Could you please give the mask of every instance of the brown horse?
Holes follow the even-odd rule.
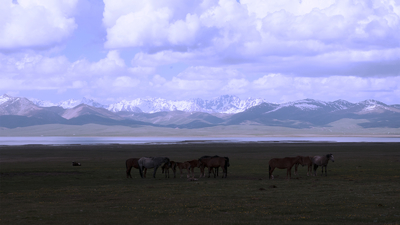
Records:
[[[137,169],[139,169],[139,167],[138,162],[139,158],[131,158],[126,160],[126,172],[127,178],[132,178],[131,173],[130,174],[132,167],[133,167]],[[146,177],[147,169],[146,167],[144,170],[144,177]]]
[[[190,160],[192,161],[188,161],[186,162],[190,164],[190,167],[189,168],[192,175],[192,178],[194,178],[194,168],[197,168],[195,167],[199,168],[200,166],[200,162],[197,160]]]
[[[199,178],[204,177],[205,177],[205,173],[204,170],[205,166],[203,164],[202,166],[198,166],[200,167],[200,171],[201,173]],[[218,171],[219,173],[219,168],[211,168],[211,173],[212,171],[213,175],[218,177],[219,176]],[[210,158],[212,158],[221,157],[217,155],[213,156],[203,156],[199,159]],[[224,157],[226,160],[226,166],[228,167],[230,166],[229,159],[228,157]]]
[[[166,179],[168,177],[169,179],[169,169],[171,168],[174,174],[174,178],[176,178],[176,163],[174,161],[170,161],[170,165],[167,164],[169,163],[165,163],[162,167],[162,173],[166,173],[165,174]]]
[[[188,179],[190,176],[190,163],[186,162],[182,163],[180,162],[176,162],[176,167],[179,168],[181,176],[179,177],[182,178],[183,170],[183,169],[187,169],[188,172],[187,177]]]
[[[314,157],[310,156],[298,156],[296,157],[301,157],[302,159],[302,165],[308,166],[307,175],[307,176],[312,175],[312,164],[313,166],[312,159]],[[301,163],[296,163],[295,168],[295,175],[297,175],[298,167]]]
[[[210,176],[211,172],[213,168],[217,170],[220,166],[223,170],[223,173],[222,178],[226,178],[227,176],[227,170],[228,164],[226,158],[222,157],[213,157],[209,158],[200,158],[199,160],[200,164],[200,168],[203,168],[203,172],[205,167],[209,168],[208,169],[208,179]],[[214,173],[214,178],[216,178],[216,173]]]
[[[297,163],[299,163],[303,165],[302,158],[298,156],[299,157],[292,157],[278,158],[274,158],[269,161],[269,179],[273,178],[272,172],[273,172],[275,168],[283,169],[287,169],[287,178],[290,179],[291,177],[291,168]]]

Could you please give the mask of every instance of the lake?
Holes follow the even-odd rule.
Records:
[[[78,144],[82,145],[105,144],[174,144],[216,142],[280,142],[284,143],[319,142],[400,142],[400,138],[393,137],[229,137],[225,138],[221,137],[216,138],[210,137],[0,137],[0,145],[28,145],[32,144],[49,145],[61,145]]]

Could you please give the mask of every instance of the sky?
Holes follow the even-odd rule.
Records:
[[[374,99],[389,104],[400,104],[400,0],[219,0],[148,0],[144,1],[126,0],[0,0],[0,94],[40,99],[56,103],[69,99],[91,98],[103,104],[139,98],[162,98],[170,100],[186,100],[194,98],[210,99],[223,95],[234,95],[244,99],[251,97],[264,99],[270,102],[280,103],[310,98],[325,101],[346,100],[352,102]]]

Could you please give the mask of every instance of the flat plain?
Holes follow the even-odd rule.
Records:
[[[400,143],[325,143],[321,142],[287,143],[266,142],[262,143],[200,143],[182,142],[177,144],[159,145],[71,145],[55,146],[35,145],[13,146],[0,146],[1,197],[0,224],[255,224],[400,224]],[[199,158],[204,155],[217,155],[230,157],[229,178],[203,178],[193,181],[180,177],[179,170],[176,178],[165,178],[159,169],[154,180],[151,175],[153,171],[149,169],[147,179],[140,178],[138,170],[132,169],[133,179],[126,178],[125,160],[132,157],[153,156],[166,156],[175,161],[185,161]],[[286,180],[286,170],[275,169],[274,174],[276,179],[268,180],[268,162],[271,158],[301,155],[321,155],[332,153],[336,161],[328,163],[328,176],[321,176],[319,167],[317,176],[307,176],[307,167],[299,167],[299,172],[296,176],[292,168],[292,179]],[[81,167],[72,167],[72,161],[82,163]],[[196,169],[195,174],[198,179],[200,169]]]

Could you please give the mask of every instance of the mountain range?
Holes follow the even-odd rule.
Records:
[[[175,101],[158,98],[138,99],[127,101],[121,101],[115,104],[105,105],[86,98],[79,100],[69,100],[55,104],[34,99],[29,99],[22,97],[13,97],[5,94],[0,97],[0,127],[9,128],[24,127],[37,125],[50,124],[82,125],[87,124],[118,125],[134,127],[141,126],[149,126],[193,129],[221,125],[240,125],[249,124],[265,126],[276,126],[296,128],[324,127],[335,121],[347,118],[352,119],[365,119],[359,125],[365,128],[383,127],[394,128],[400,128],[400,105],[388,105],[382,102],[374,100],[367,100],[357,103],[353,103],[343,100],[328,102],[311,99],[305,99],[281,104],[271,103],[259,98],[250,98],[243,100],[235,96],[226,95],[210,100],[194,99],[186,101]]]

